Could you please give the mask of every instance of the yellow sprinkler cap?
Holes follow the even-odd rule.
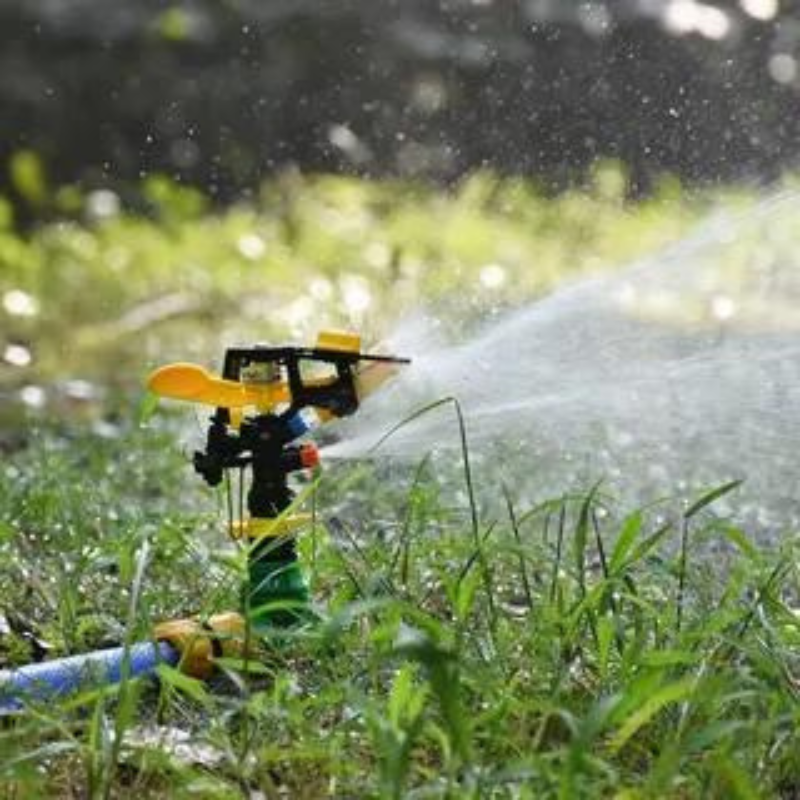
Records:
[[[359,353],[361,349],[361,339],[360,335],[351,332],[331,331],[323,331],[318,334],[316,346],[318,349],[338,351],[344,352]]]

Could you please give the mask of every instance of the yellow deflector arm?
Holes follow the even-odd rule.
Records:
[[[200,366],[188,363],[177,363],[158,368],[148,379],[148,388],[159,396],[225,408],[239,408],[252,405],[269,406],[289,402],[289,389],[284,382],[261,386],[249,385],[216,377]]]

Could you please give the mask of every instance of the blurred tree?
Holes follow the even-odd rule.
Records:
[[[265,0],[0,0],[0,163],[6,166],[0,189],[35,217],[47,206],[40,196],[33,204],[14,177],[15,154],[37,153],[50,185],[112,186],[125,195],[146,175],[159,171],[202,187],[222,203],[252,192],[264,176],[294,163],[307,170],[341,170],[365,174],[419,175],[446,182],[480,167],[536,176],[553,191],[583,178],[594,161],[613,157],[628,166],[633,192],[646,192],[665,170],[692,182],[770,177],[796,161],[800,128],[800,7],[782,9],[778,0],[591,0],[571,2],[560,0]]]

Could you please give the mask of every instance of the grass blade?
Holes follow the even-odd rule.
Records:
[[[725,495],[731,492],[737,488],[743,483],[743,479],[737,479],[716,488],[706,493],[693,503],[684,514],[684,518],[688,520],[692,518],[702,510],[712,504]]]
[[[636,511],[627,517],[623,523],[622,527],[611,554],[609,566],[609,573],[616,574],[623,565],[628,554],[641,532],[643,524],[643,516],[641,511]]]

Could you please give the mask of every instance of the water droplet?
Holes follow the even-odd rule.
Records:
[[[121,205],[119,197],[113,192],[109,190],[103,189],[90,192],[86,199],[86,211],[90,218],[97,220],[112,218],[119,214]]]
[[[772,78],[777,82],[783,84],[791,84],[798,76],[798,62],[793,56],[787,53],[776,53],[769,58],[768,66],[768,70]]]
[[[778,0],[740,0],[740,6],[748,15],[755,19],[762,21],[767,21],[772,19],[777,15],[779,8]]]
[[[498,264],[488,264],[481,268],[479,275],[480,282],[486,289],[497,289],[505,284],[507,277],[507,273],[504,267]]]
[[[20,399],[25,406],[36,409],[40,409],[45,406],[47,398],[46,393],[42,387],[34,385],[29,385],[22,388],[19,393]]]
[[[23,345],[19,344],[8,344],[5,348],[3,355],[4,361],[12,366],[21,367],[25,367],[30,365],[32,361],[32,355],[29,349]]]
[[[35,316],[39,311],[39,304],[35,297],[24,291],[19,289],[13,289],[6,292],[3,296],[3,306],[7,313],[13,316],[30,317]]]
[[[254,233],[250,233],[240,237],[237,242],[237,248],[240,254],[248,260],[255,261],[263,257],[266,251],[266,245],[263,239],[258,235]]]
[[[722,295],[717,295],[711,299],[711,312],[715,319],[722,321],[728,320],[734,316],[736,312],[736,303],[730,297]]]

